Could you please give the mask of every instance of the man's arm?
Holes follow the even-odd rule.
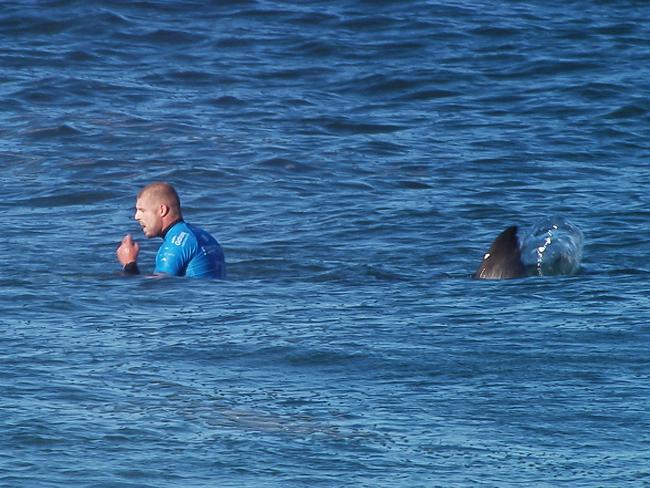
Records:
[[[157,274],[175,276],[184,276],[188,265],[196,251],[196,240],[193,235],[186,232],[181,232],[170,239],[167,238],[157,253],[154,273]]]
[[[169,245],[168,243],[164,243],[161,247],[156,257],[156,263],[154,271],[155,275],[168,276],[181,276],[186,265],[184,257],[180,249],[176,246]]]
[[[131,235],[127,233],[124,237],[119,247],[117,248],[116,253],[118,261],[123,265],[123,273],[128,274],[139,274],[139,270],[137,264],[137,258],[139,251],[139,244],[133,240]]]

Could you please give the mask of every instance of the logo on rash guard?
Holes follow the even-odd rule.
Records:
[[[182,246],[186,240],[188,236],[188,232],[180,232],[178,235],[172,238],[172,243],[178,246]]]

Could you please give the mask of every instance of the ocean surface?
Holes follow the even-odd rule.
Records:
[[[0,486],[21,488],[314,487],[650,487],[650,3],[632,0],[471,1],[381,0],[282,1],[26,0],[0,3],[0,221],[2,225],[0,299]],[[140,269],[151,273],[160,239],[145,239],[133,217],[136,192],[156,179],[171,182],[180,193],[186,219],[210,231],[222,243],[228,264],[227,281],[122,277],[114,252],[123,235],[131,232],[141,244]],[[493,239],[510,224],[525,228],[548,215],[563,215],[584,232],[583,261],[578,274],[495,281],[470,280]]]

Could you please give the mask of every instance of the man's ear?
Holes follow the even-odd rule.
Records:
[[[159,209],[160,215],[161,217],[165,217],[169,212],[170,211],[170,207],[168,205],[164,204],[160,204]]]

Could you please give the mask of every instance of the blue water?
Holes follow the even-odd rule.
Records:
[[[0,5],[0,168],[2,231],[0,288],[0,486],[15,487],[516,487],[650,486],[650,299],[649,233],[650,79],[650,4],[638,1],[273,1],[22,1]],[[136,191],[153,180],[166,180],[178,187],[187,220],[213,232],[226,250],[229,280],[220,282],[122,277],[113,252],[125,232],[133,233],[141,243],[140,269],[151,272],[159,240],[146,240],[132,217]],[[584,258],[579,274],[489,282],[469,280],[495,236],[510,224],[526,228],[542,217],[559,214],[568,218],[584,232]]]

